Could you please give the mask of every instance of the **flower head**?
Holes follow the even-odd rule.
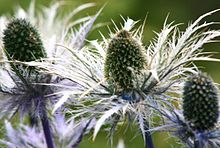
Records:
[[[121,88],[123,92],[124,91],[128,91],[133,89],[133,88],[134,75],[140,73],[144,68],[146,64],[146,59],[145,61],[146,56],[144,54],[144,46],[143,48],[141,44],[132,37],[131,33],[126,30],[120,30],[110,42],[107,50],[104,70],[105,74],[105,78],[109,80],[107,81],[112,81],[116,86],[116,94]]]
[[[183,113],[185,118],[188,122],[192,124],[192,128],[194,128],[199,131],[205,131],[205,130],[213,128],[217,122],[219,114],[218,95],[217,89],[216,88],[211,80],[206,76],[200,73],[198,75],[194,75],[188,79],[184,86],[183,101]]]
[[[3,43],[5,48],[6,54],[8,54],[9,59],[12,59],[24,62],[33,61],[37,59],[43,58],[47,56],[45,56],[45,51],[40,37],[38,32],[27,20],[23,19],[14,19],[9,23],[4,31]]]
[[[15,19],[11,21],[10,21],[3,33],[4,34],[3,38],[3,42],[5,53],[7,56],[9,60],[15,60],[23,62],[27,62],[41,59],[46,57],[46,54],[39,34],[36,28],[33,27],[27,20],[23,19]],[[13,63],[11,63],[12,70],[16,72],[21,74],[20,77],[25,77],[21,75],[26,71],[30,74],[36,68],[32,67],[26,67],[25,69],[25,66],[20,64],[16,65]]]
[[[70,12],[63,14],[62,7],[68,4],[62,1],[53,2],[49,7],[41,6],[40,10],[36,9],[35,0],[30,3],[29,9],[25,10],[19,6],[15,7],[17,8],[14,13],[14,17],[20,19],[24,19],[31,23],[34,28],[37,28],[42,40],[43,44],[47,57],[56,57],[62,54],[68,55],[70,51],[64,50],[61,48],[57,47],[57,44],[61,44],[68,43],[72,47],[79,50],[83,47],[85,40],[95,21],[99,14],[95,15],[94,17],[90,16],[83,16],[77,19],[73,19],[82,11],[96,5],[93,3],[89,3],[83,4],[77,7]],[[7,17],[3,15],[0,18],[0,38],[2,39],[3,30],[6,28],[6,24],[11,21],[11,17]],[[3,48],[2,41],[0,41],[0,47]]]

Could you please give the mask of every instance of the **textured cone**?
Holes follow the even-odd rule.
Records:
[[[214,127],[217,122],[218,116],[218,108],[219,110],[218,103],[218,97],[217,90],[212,81],[207,77],[202,74],[198,74],[198,75],[190,77],[186,83],[185,82],[183,97],[183,113],[186,120],[190,122],[192,127],[197,130],[202,131],[210,129]]]
[[[112,80],[116,85],[117,89],[123,90],[125,91],[129,90],[133,88],[133,76],[132,72],[138,74],[144,68],[146,61],[144,56],[144,52],[143,48],[136,40],[132,38],[130,33],[129,32],[125,30],[120,30],[116,35],[111,41],[107,50],[107,54],[105,64],[105,76],[108,80]]]
[[[4,34],[3,41],[5,49],[7,55],[10,59],[25,62],[31,61],[42,58],[46,56],[43,46],[42,42],[39,35],[37,31],[30,23],[23,19],[14,19],[9,23],[3,33]]]

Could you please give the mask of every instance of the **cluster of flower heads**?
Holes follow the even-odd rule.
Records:
[[[109,132],[111,137],[118,126],[126,121],[138,124],[144,138],[146,146],[153,147],[152,140],[150,136],[150,132],[153,127],[153,118],[158,115],[161,119],[166,117],[163,112],[168,112],[170,108],[180,108],[180,103],[182,99],[182,92],[185,81],[187,81],[189,75],[198,75],[198,69],[193,62],[201,60],[210,61],[220,61],[210,57],[209,53],[203,52],[202,47],[205,44],[220,36],[219,30],[211,30],[205,31],[202,29],[216,23],[214,22],[200,24],[201,20],[219,10],[216,10],[203,15],[187,27],[185,31],[180,31],[178,25],[168,24],[165,21],[164,27],[161,32],[157,34],[157,38],[154,39],[149,46],[145,47],[142,43],[142,37],[144,25],[134,29],[136,22],[130,19],[124,20],[124,25],[120,29],[116,26],[115,33],[110,32],[110,38],[107,38],[102,35],[103,41],[100,42],[96,40],[89,41],[90,45],[84,47],[80,50],[74,50],[65,43],[62,47],[71,52],[71,58],[66,61],[65,54],[56,60],[56,64],[52,64],[49,59],[43,62],[33,63],[43,69],[48,73],[55,73],[74,82],[77,87],[70,91],[63,91],[63,96],[54,106],[53,113],[64,104],[69,107],[65,111],[73,117],[86,117],[90,116],[98,118],[94,131],[94,139],[104,123],[110,125]],[[216,121],[216,108],[214,113],[210,110],[209,114],[214,114],[213,121]],[[172,103],[179,105],[176,107]],[[200,114],[198,112],[195,116]],[[205,118],[202,122],[206,121]]]
[[[18,112],[24,117],[29,116],[32,127],[21,125],[18,130],[13,129],[10,123],[6,122],[7,138],[0,142],[10,147],[17,145],[21,147],[46,147],[51,148],[55,146],[68,147],[77,147],[85,133],[94,125],[93,140],[103,125],[108,125],[111,139],[118,126],[126,121],[138,124],[144,139],[146,147],[154,148],[150,132],[162,130],[171,131],[190,147],[218,147],[220,143],[219,139],[220,135],[217,126],[219,112],[218,101],[218,91],[210,78],[198,71],[193,62],[201,60],[210,61],[219,61],[218,59],[210,58],[210,54],[202,51],[202,46],[220,36],[220,30],[202,30],[216,22],[200,23],[205,17],[220,10],[213,11],[203,15],[187,27],[185,31],[180,31],[179,26],[165,23],[162,30],[148,46],[143,45],[142,40],[145,23],[136,29],[133,27],[138,23],[130,19],[124,20],[124,24],[120,29],[115,25],[115,33],[110,32],[110,37],[106,38],[101,34],[103,41],[92,40],[88,41],[88,45],[84,45],[84,41],[93,25],[101,10],[93,17],[87,17],[71,22],[71,18],[79,12],[95,4],[86,4],[77,8],[66,17],[57,16],[57,9],[64,4],[60,2],[54,4],[49,8],[44,8],[42,12],[35,13],[34,1],[27,12],[20,8],[15,19],[0,18],[1,32],[0,46],[3,52],[0,74],[0,117],[7,116],[12,117]],[[48,116],[50,111],[54,114],[61,111],[67,115],[69,123],[65,123],[63,115],[56,118]],[[166,123],[159,127],[154,127],[154,117],[160,117]],[[74,128],[73,119],[89,118],[78,126]],[[72,27],[79,23],[83,23],[77,31],[72,31]],[[15,140],[14,135],[23,135]],[[1,22],[7,22],[7,25],[3,26]],[[95,124],[93,118],[98,119]],[[40,118],[42,126],[38,124]],[[30,136],[36,138],[26,138]]]

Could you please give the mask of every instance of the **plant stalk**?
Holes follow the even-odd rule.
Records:
[[[144,134],[145,138],[145,148],[154,148],[154,144],[152,139],[151,132],[149,132],[149,123],[145,120],[144,128],[145,132]]]
[[[194,148],[203,148],[203,146],[199,140],[197,139],[195,139],[194,142]]]
[[[42,112],[41,121],[45,137],[46,142],[47,144],[47,148],[54,148],[53,138],[52,137],[51,130],[49,122],[46,111],[43,109]]]
[[[151,134],[149,131],[146,131],[145,134],[145,148],[154,148],[154,146]]]

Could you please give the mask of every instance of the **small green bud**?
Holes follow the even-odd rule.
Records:
[[[218,94],[217,89],[210,78],[200,73],[198,75],[192,76],[187,80],[184,87],[183,98],[183,112],[185,119],[191,123],[192,128],[202,131],[210,129],[214,127],[217,122],[218,118],[219,111],[218,100]]]
[[[118,90],[127,91],[131,90],[134,86],[133,85],[134,75],[132,74],[139,74],[142,69],[144,69],[144,68],[146,64],[146,60],[144,54],[144,49],[137,40],[132,37],[131,33],[125,30],[120,30],[110,42],[107,51],[107,53],[105,61],[104,73],[107,80],[111,80],[116,86]]]
[[[23,19],[15,19],[10,22],[9,23],[3,33],[4,34],[3,39],[4,46],[6,53],[6,54],[10,59],[25,62],[31,61],[45,57],[46,57],[46,54],[39,34],[35,27],[32,26],[27,20]]]

